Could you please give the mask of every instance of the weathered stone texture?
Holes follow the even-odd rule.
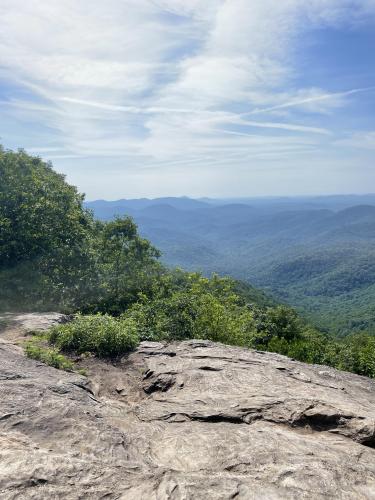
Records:
[[[325,367],[305,365],[275,354],[258,352],[201,341],[190,341],[170,344],[144,343],[130,355],[114,365],[90,358],[79,363],[88,370],[88,378],[63,372],[28,359],[11,343],[28,327],[25,318],[17,320],[0,335],[0,499],[122,499],[126,500],[295,499],[375,499],[375,381]],[[49,320],[45,315],[41,320],[45,327]],[[51,320],[61,320],[54,315]]]

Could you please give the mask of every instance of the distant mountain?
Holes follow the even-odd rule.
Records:
[[[102,200],[86,203],[87,207],[93,209],[97,217],[106,220],[118,215],[130,214],[139,226],[140,232],[162,250],[164,261],[170,265],[199,270],[205,273],[217,272],[230,275],[262,287],[276,297],[297,307],[320,327],[341,334],[346,334],[355,329],[375,329],[375,195],[341,196],[306,198],[284,198],[225,200],[192,200],[188,198],[161,198],[153,200],[123,200],[108,202]]]
[[[105,220],[110,219],[117,215],[122,215],[128,212],[133,213],[133,211],[137,211],[161,205],[165,205],[182,210],[194,210],[211,206],[209,204],[202,201],[191,199],[187,197],[163,197],[165,198],[149,199],[145,198],[137,199],[122,199],[114,201],[98,200],[86,202],[86,206],[94,211],[97,217]]]
[[[361,195],[341,195],[319,196],[280,197],[241,198],[227,199],[217,199],[203,198],[200,200],[212,205],[240,204],[251,205],[258,208],[264,208],[276,210],[291,210],[296,209],[300,210],[321,209],[330,209],[335,211],[342,210],[346,208],[358,205],[375,205],[375,194],[365,194]]]

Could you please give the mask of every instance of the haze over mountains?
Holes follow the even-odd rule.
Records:
[[[314,197],[233,199],[219,200],[214,199],[166,198],[109,201],[101,200],[85,203],[99,219],[108,220],[118,215],[131,215],[138,225],[142,235],[150,239],[163,253],[163,259],[167,264],[191,270],[200,270],[206,273],[217,272],[250,282],[270,292],[276,297],[298,308],[319,327],[340,334],[347,334],[354,330],[375,329],[375,194],[362,195],[345,195]]]

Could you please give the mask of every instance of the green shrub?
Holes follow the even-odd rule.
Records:
[[[58,349],[52,348],[46,348],[36,344],[30,341],[25,348],[26,354],[29,358],[40,361],[46,364],[55,368],[60,369],[67,371],[73,371],[74,366],[73,363],[60,353]]]
[[[234,345],[253,346],[253,340],[257,333],[252,311],[245,307],[237,304],[237,295],[207,289],[206,279],[195,281],[193,276],[193,283],[191,289],[173,291],[169,296],[150,300],[145,300],[136,304],[122,316],[123,319],[132,320],[136,325],[141,340],[181,340],[194,338],[199,339],[205,339]]]
[[[339,343],[341,348],[339,352],[337,364],[338,368],[370,377],[375,377],[375,337],[366,333],[356,333],[347,337]]]
[[[96,314],[98,315],[77,315],[75,319],[71,322],[53,327],[50,332],[50,342],[54,344],[63,351],[74,351],[79,354],[81,353],[90,352],[100,357],[114,357],[125,353],[135,348],[139,341],[138,337],[136,324],[132,318],[127,318],[122,320],[106,315]]]

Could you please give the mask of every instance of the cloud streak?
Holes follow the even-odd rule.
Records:
[[[341,98],[360,93],[373,91],[375,90],[375,86],[371,86],[373,87],[369,87],[347,90],[347,91],[332,93],[328,93],[317,95],[310,97],[289,101],[273,106],[266,108],[256,109],[247,113],[243,113],[242,116],[245,116],[253,114],[260,114],[267,113],[278,110],[288,108],[299,107],[308,104],[324,101],[334,101],[338,98]]]
[[[161,177],[174,166],[186,166],[186,176],[193,169],[210,170],[215,179],[215,163],[228,171],[259,171],[251,161],[280,156],[294,162],[295,156],[305,152],[309,160],[324,154],[335,162],[332,150],[340,139],[345,140],[350,130],[341,131],[342,123],[334,118],[335,114],[342,117],[348,103],[370,96],[374,88],[355,83],[343,91],[326,91],[337,87],[337,82],[303,81],[295,54],[297,46],[303,44],[304,34],[316,30],[355,30],[365,23],[372,23],[375,6],[371,0],[286,0],[145,0],[80,0],[51,0],[47,3],[42,0],[0,0],[2,15],[0,31],[0,135],[11,145],[23,146],[55,160],[57,166],[79,180],[92,168],[99,187],[107,169],[129,173],[160,169]],[[346,140],[342,147],[355,147]],[[144,185],[150,184],[144,176]]]

